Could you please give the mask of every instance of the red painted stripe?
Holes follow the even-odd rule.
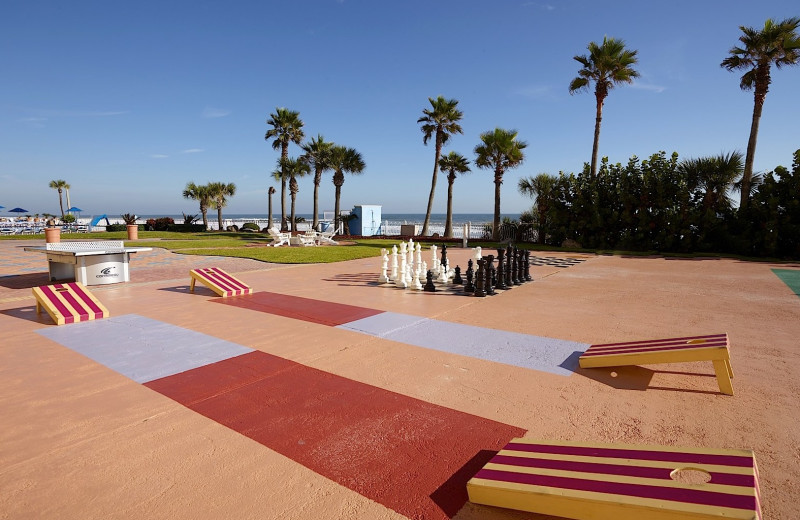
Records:
[[[684,341],[663,342],[646,344],[635,344],[611,346],[604,346],[600,347],[596,346],[591,346],[589,350],[604,351],[608,351],[624,349],[649,349],[667,346],[684,346],[688,348],[701,348],[709,346],[727,346],[727,342],[723,340],[707,340],[703,343],[697,343],[695,344]]]
[[[55,289],[63,288],[63,284],[56,284],[51,286],[40,286],[39,288],[56,309],[64,318],[66,323],[74,323],[74,317],[72,313],[61,301],[55,293]]]
[[[705,464],[738,467],[753,467],[753,458],[748,456],[677,452],[598,447],[518,443],[511,442],[503,449],[517,451],[578,456],[628,459],[683,463]]]
[[[658,468],[587,462],[519,457],[503,455],[497,455],[489,462],[500,464],[522,467],[547,469],[585,473],[594,473],[612,475],[618,475],[672,481],[670,475],[673,468]],[[755,484],[755,476],[720,472],[711,472],[711,483],[715,484],[737,486],[752,488]]]
[[[208,280],[217,285],[227,293],[233,294],[236,290],[236,286],[224,278],[220,276],[209,268],[204,270],[203,274]]]
[[[704,344],[702,345],[685,345],[669,347],[660,347],[645,349],[621,349],[613,351],[592,352],[591,350],[587,350],[581,357],[600,356],[604,355],[646,353],[667,351],[680,350],[690,350],[700,348],[720,348],[725,347],[725,344],[714,345],[712,344]]]
[[[475,477],[500,482],[509,482],[554,488],[610,494],[668,501],[755,511],[757,507],[755,496],[739,495],[703,490],[693,489],[672,488],[649,485],[608,482],[575,478],[527,474],[485,469],[481,469]]]
[[[69,283],[69,285],[76,294],[82,301],[90,310],[94,315],[96,319],[104,317],[104,313],[91,297],[81,286],[75,283]]]
[[[83,321],[88,321],[89,316],[88,312],[84,307],[81,302],[77,299],[73,293],[64,290],[61,294],[64,298],[72,307],[74,311],[72,314],[78,322]]]
[[[596,347],[611,346],[619,346],[639,344],[660,343],[658,342],[685,341],[697,339],[725,338],[727,334],[714,334],[712,335],[695,336],[671,338],[647,340],[629,342],[600,344],[592,345]]]
[[[444,520],[455,515],[467,500],[466,483],[508,440],[525,433],[522,429],[443,407],[315,369],[258,351],[150,382],[145,385],[234,430],[334,481],[409,518]]]
[[[371,316],[383,313],[384,311],[312,299],[267,292],[257,292],[240,298],[230,299],[218,299],[213,302],[281,316],[331,326],[336,326]]]
[[[239,294],[243,294],[249,287],[245,284],[239,280],[233,277],[228,273],[218,268],[211,268],[217,276],[226,281],[231,287],[235,288],[235,292]]]

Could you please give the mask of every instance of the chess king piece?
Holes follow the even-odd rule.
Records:
[[[512,246],[509,244],[506,249],[506,255],[505,278],[505,284],[507,289],[512,289],[513,287],[512,277],[513,265],[512,250]]]
[[[464,287],[464,292],[470,293],[474,293],[475,290],[475,286],[473,282],[474,277],[473,260],[469,258],[468,263],[468,267],[466,273],[466,283]]]
[[[485,260],[482,258],[477,261],[475,285],[475,289],[474,294],[477,297],[486,297],[485,288]]]
[[[404,289],[408,287],[407,278],[407,265],[406,244],[403,242],[401,245],[399,256],[400,265],[398,275],[395,280],[396,287]]]
[[[505,248],[498,248],[497,251],[498,254],[497,259],[498,260],[497,267],[497,274],[496,283],[495,287],[500,290],[504,290],[508,288],[505,282],[505,272],[506,268],[505,261]]]
[[[487,296],[492,296],[497,294],[493,286],[492,282],[494,267],[494,259],[493,255],[487,255],[485,262],[485,283],[484,290]]]
[[[391,273],[390,280],[396,280],[398,272],[398,257],[397,259],[398,251],[397,246],[393,244],[392,248],[391,261]]]
[[[530,273],[530,258],[531,254],[530,251],[525,251],[525,259],[524,263],[525,267],[525,280],[528,281],[532,281],[533,279]]]

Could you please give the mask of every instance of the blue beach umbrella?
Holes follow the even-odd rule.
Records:
[[[77,207],[73,206],[66,211],[71,212],[78,212],[79,214],[83,210]]]
[[[29,211],[28,210],[17,207],[10,210],[9,211],[9,212],[14,213],[29,213]]]

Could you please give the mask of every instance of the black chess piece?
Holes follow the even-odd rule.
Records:
[[[512,250],[512,257],[511,282],[515,285],[521,285],[522,282],[520,281],[518,276],[519,262],[519,258],[518,251],[515,246]]]
[[[459,265],[457,265],[454,270],[454,277],[452,281],[452,283],[456,285],[460,285],[464,283],[462,278],[461,277],[461,270]]]
[[[520,284],[528,282],[525,279],[524,271],[525,251],[520,249],[518,252],[518,261],[517,263],[518,267],[518,271],[517,276],[519,280]]]
[[[505,273],[506,269],[505,258],[505,252],[504,248],[497,248],[498,257],[497,272],[496,289],[503,290],[508,289],[505,281]]]
[[[446,268],[447,266],[447,247],[444,243],[441,247],[441,260],[440,264],[442,268]]]
[[[476,273],[475,288],[474,295],[477,297],[486,297],[485,286],[485,261],[482,259],[477,259],[477,266]]]
[[[525,280],[528,281],[532,281],[533,279],[530,273],[530,258],[531,254],[530,251],[525,251],[525,259],[524,263],[525,269],[524,268]]]
[[[490,296],[497,294],[495,290],[493,285],[494,257],[493,255],[488,255],[485,257],[486,261],[485,289],[484,289],[487,295]]]
[[[428,270],[426,276],[426,283],[423,288],[423,291],[428,292],[435,292],[436,288],[434,284],[433,283],[433,274],[431,270]]]
[[[468,293],[474,293],[475,289],[475,286],[473,282],[474,273],[473,264],[473,260],[469,258],[468,263],[468,267],[466,273],[466,279],[467,281],[464,287],[464,291]]]

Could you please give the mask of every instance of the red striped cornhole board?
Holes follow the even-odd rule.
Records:
[[[730,362],[728,334],[716,334],[710,335],[648,340],[643,341],[603,344],[592,345],[579,359],[580,368],[589,368],[701,361],[712,361],[713,363],[720,391],[725,394],[733,395],[732,381],[733,373]]]
[[[556,442],[519,438],[511,441],[467,483],[470,502],[575,519],[610,520],[637,519],[658,520],[761,519],[758,477],[754,454],[751,450],[731,449],[686,448],[613,444],[591,444],[563,441]],[[681,480],[681,470],[690,470],[711,479],[704,483],[688,483]]]
[[[252,293],[252,289],[241,281],[219,268],[214,267],[190,270],[191,282],[190,291],[194,293],[195,282],[199,281],[220,296],[224,297],[244,295]]]
[[[80,282],[74,282],[36,287],[31,290],[36,300],[36,308],[37,314],[41,313],[42,307],[50,315],[57,325],[86,321],[109,317],[109,312]]]

